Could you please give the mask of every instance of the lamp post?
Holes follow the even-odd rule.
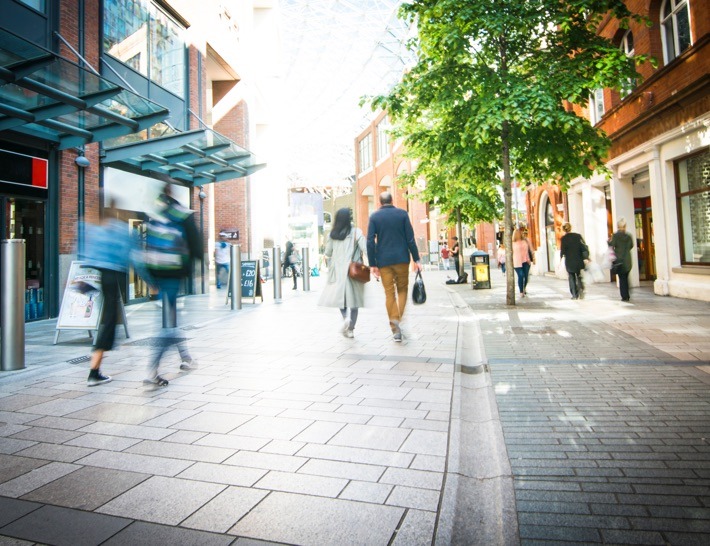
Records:
[[[206,198],[206,194],[203,189],[203,186],[200,186],[199,196],[200,202],[200,236],[204,245],[204,219],[203,215],[204,211],[204,199]],[[205,292],[205,258],[204,253],[201,262],[201,293],[204,294]]]

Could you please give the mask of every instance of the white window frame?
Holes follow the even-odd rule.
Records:
[[[359,170],[360,173],[364,172],[372,167],[372,157],[371,134],[369,133],[358,142],[359,164],[360,169]]]
[[[663,48],[664,63],[667,64],[672,61],[693,44],[690,16],[690,0],[665,0],[660,11],[660,23]],[[686,48],[681,49],[681,45],[679,41],[680,34],[678,30],[678,14],[684,11],[688,26],[689,43]],[[667,11],[668,13],[664,16]]]
[[[589,111],[590,121],[593,126],[600,122],[605,112],[604,97],[604,89],[600,88],[595,90],[590,96],[589,103]]]
[[[620,46],[621,51],[629,58],[633,58],[635,54],[635,48],[633,34],[631,30],[627,30],[622,38]],[[633,79],[629,79],[625,87],[620,90],[620,95],[622,99],[631,94],[636,85],[636,81]]]
[[[376,126],[377,138],[377,162],[381,161],[389,155],[389,138],[388,134],[389,126],[389,120],[386,115]]]

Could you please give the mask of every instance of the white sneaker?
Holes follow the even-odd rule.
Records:
[[[343,319],[342,330],[343,335],[347,336],[347,332],[350,328],[350,319],[347,317]]]

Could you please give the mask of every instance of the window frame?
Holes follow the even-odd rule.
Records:
[[[388,133],[389,125],[389,119],[387,115],[376,125],[377,141],[377,160],[378,162],[385,158],[389,155],[389,137]]]
[[[601,120],[606,112],[604,97],[604,88],[600,88],[595,90],[590,94],[589,103],[590,121],[593,126],[597,125]],[[601,106],[601,113],[599,110],[599,106]]]
[[[635,44],[632,30],[628,29],[621,38],[620,48],[627,58],[633,58],[635,55]],[[630,95],[636,87],[636,80],[630,78],[627,82],[627,86],[622,86],[619,93],[622,100]],[[629,49],[629,41],[631,41],[631,46]]]
[[[371,133],[367,133],[363,138],[358,141],[359,172],[360,174],[372,168],[373,165],[372,160],[372,137]]]
[[[681,163],[687,161],[705,154],[710,154],[710,146],[693,154],[676,159],[673,164],[675,188],[675,194],[677,218],[678,226],[679,246],[681,262],[681,266],[698,266],[705,267],[710,266],[710,261],[688,261],[686,255],[684,221],[682,199],[688,197],[706,193],[710,195],[710,183],[704,188],[700,188],[687,191],[681,191],[680,184],[681,184],[680,169]]]
[[[690,20],[690,0],[664,0],[659,13],[659,24],[660,24],[664,64],[668,64],[681,55],[682,53],[693,45],[692,28]],[[681,11],[685,11],[688,28],[688,45],[681,49],[680,38],[680,34],[678,30],[678,16]],[[663,14],[668,10],[668,15]],[[671,44],[673,49],[669,50]],[[670,10],[666,9],[670,6]]]

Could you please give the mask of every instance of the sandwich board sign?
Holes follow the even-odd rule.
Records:
[[[98,330],[100,324],[104,305],[104,301],[101,282],[101,272],[97,269],[87,265],[80,261],[72,261],[70,267],[66,285],[57,322],[54,344],[56,344],[61,330],[87,330],[91,338],[92,332]],[[119,307],[121,311],[126,337],[129,337],[125,312],[123,305],[122,298],[119,298]]]

